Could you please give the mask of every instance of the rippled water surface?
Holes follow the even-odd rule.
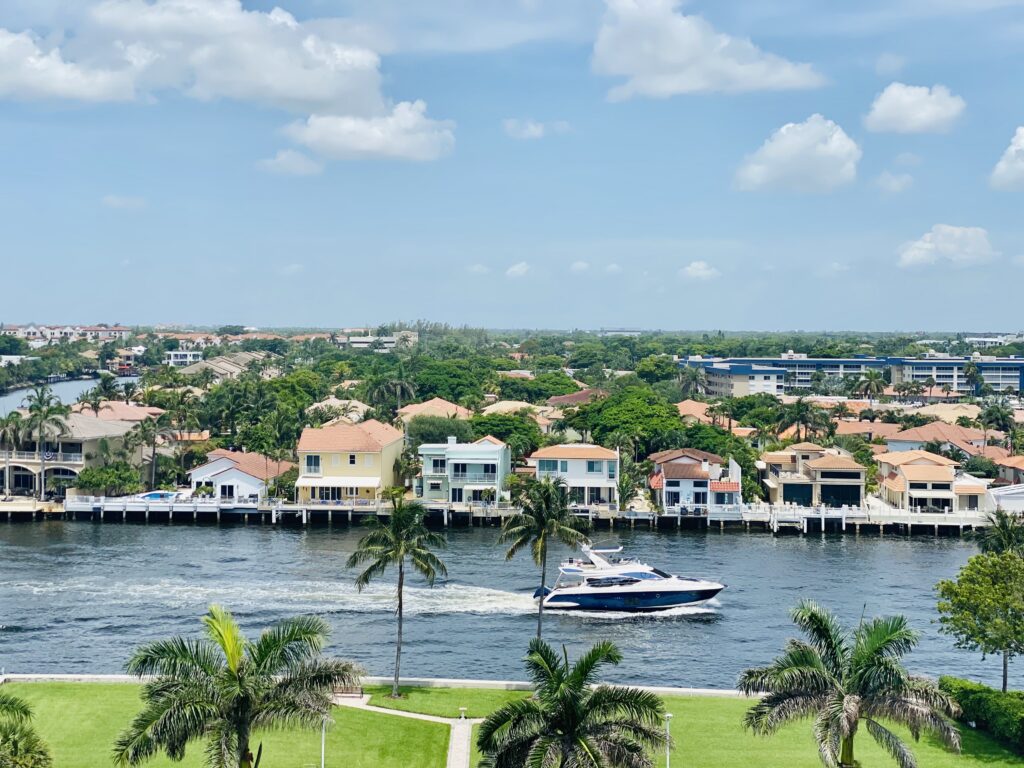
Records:
[[[250,632],[282,617],[307,612],[324,616],[334,628],[331,652],[358,660],[374,674],[388,674],[393,658],[393,575],[359,594],[344,563],[362,532],[356,527],[293,529],[265,526],[214,527],[49,522],[0,525],[0,665],[10,672],[116,672],[137,643],[174,634],[195,632],[198,617],[209,603],[221,603],[233,610]],[[600,545],[624,544],[627,552],[673,572],[717,578],[729,586],[712,606],[644,616],[546,615],[545,638],[575,650],[597,639],[613,639],[626,653],[614,679],[679,686],[731,686],[742,667],[768,661],[792,633],[786,611],[802,596],[828,604],[850,623],[866,613],[903,612],[924,635],[910,665],[927,674],[958,673],[996,682],[999,664],[956,649],[936,631],[933,585],[951,575],[976,551],[971,542],[953,538],[774,536],[764,534],[626,531],[601,532]],[[408,675],[521,679],[520,659],[535,628],[533,593],[538,572],[524,554],[506,563],[494,529],[455,529],[449,532],[448,579],[431,589],[418,582],[409,587],[403,672]],[[1017,686],[1024,685],[1024,663],[1013,670]]]

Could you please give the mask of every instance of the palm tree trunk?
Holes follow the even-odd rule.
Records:
[[[1002,692],[1007,694],[1008,686],[1008,673],[1009,651],[1004,650],[1002,654]]]
[[[542,552],[540,594],[538,609],[537,638],[540,639],[542,636],[542,627],[543,617],[546,580],[546,566],[547,552],[545,546]]]
[[[855,768],[856,764],[854,758],[854,743],[853,736],[851,735],[842,740],[839,763],[840,768]]]
[[[9,497],[11,488],[11,479],[10,475],[11,471],[11,450],[7,450],[5,453],[4,493],[5,497]]]
[[[403,622],[403,602],[404,580],[404,559],[399,561],[397,594],[398,598],[397,617],[397,635],[395,665],[392,693],[392,698],[399,698],[400,694],[399,688]]]
[[[45,459],[45,439],[41,428],[39,441],[37,444],[37,453],[39,457],[40,469],[39,500],[44,502],[46,489],[45,482],[45,472],[46,468]]]
[[[157,456],[156,451],[156,438],[155,435],[151,447],[151,477],[150,490],[155,489]]]

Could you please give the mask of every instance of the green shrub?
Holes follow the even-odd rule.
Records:
[[[940,688],[958,702],[962,711],[961,720],[975,723],[976,727],[984,731],[1021,754],[1024,754],[1024,692],[1014,691],[1005,693],[975,682],[947,676],[942,676],[939,682]]]

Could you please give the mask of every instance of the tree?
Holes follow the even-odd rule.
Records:
[[[66,435],[68,431],[66,419],[70,412],[70,408],[61,402],[47,385],[37,385],[25,399],[28,407],[27,430],[35,436],[40,464],[39,500],[45,500],[46,488],[46,441],[48,437]]]
[[[874,369],[867,369],[861,375],[859,379],[854,382],[852,389],[852,393],[854,394],[867,396],[870,403],[884,392],[886,384],[884,376],[881,371]]]
[[[1012,515],[1001,509],[987,515],[988,525],[973,534],[982,552],[986,554],[1000,554],[1006,552],[1012,552],[1024,558],[1024,524],[1019,517]]]
[[[446,547],[445,537],[428,530],[424,522],[426,511],[419,502],[406,502],[403,488],[391,488],[387,493],[393,508],[386,522],[381,522],[375,515],[366,519],[370,530],[358,543],[347,564],[351,568],[363,565],[367,566],[355,579],[359,592],[392,566],[397,567],[397,635],[392,697],[397,698],[400,694],[399,688],[403,625],[404,589],[407,565],[411,565],[432,587],[437,576],[447,576],[447,567],[430,549]]]
[[[31,726],[32,710],[28,704],[15,696],[0,691],[0,765],[4,768],[51,768],[52,760],[47,747]]]
[[[778,424],[780,431],[784,430],[792,426],[796,426],[796,436],[798,440],[804,439],[812,432],[827,432],[832,423],[827,411],[801,396],[781,410]]]
[[[963,374],[964,379],[971,387],[973,393],[977,394],[983,380],[976,362],[972,360],[965,363]]]
[[[677,376],[678,382],[684,394],[691,397],[701,395],[705,393],[707,386],[707,376],[706,369],[700,366],[693,366],[688,365],[680,367]]]
[[[88,466],[83,468],[76,479],[76,486],[87,493],[105,496],[123,496],[139,492],[143,487],[139,480],[138,471],[126,462],[119,461],[101,466]]]
[[[534,690],[534,696],[508,703],[490,715],[480,727],[476,745],[483,756],[482,768],[518,768],[522,766],[568,766],[612,768],[649,768],[654,765],[652,755],[665,747],[667,738],[662,724],[665,714],[664,704],[656,694],[638,689],[597,684],[600,671],[608,665],[618,665],[623,655],[611,641],[599,642],[570,666],[567,654],[559,655],[551,646],[539,639],[533,639],[524,662]]]
[[[325,658],[320,654],[329,636],[329,626],[322,618],[309,616],[286,619],[262,632],[256,642],[245,638],[231,613],[218,606],[212,606],[202,620],[205,637],[198,639],[179,637],[153,642],[138,649],[125,666],[130,675],[149,679],[142,688],[143,709],[115,742],[114,759],[118,766],[138,765],[162,751],[172,760],[183,760],[188,743],[207,738],[206,764],[212,768],[258,768],[262,754],[262,743],[253,757],[251,743],[255,731],[292,726],[319,728],[329,715],[334,688],[357,684],[362,670],[352,662]]]
[[[1024,558],[1016,551],[1002,551],[997,553],[976,555],[960,570],[956,580],[942,580],[936,588],[940,598],[937,606],[940,613],[941,631],[955,638],[956,647],[982,652],[982,656],[997,653],[1002,654],[1002,691],[1007,691],[1009,661],[1024,652]]]
[[[987,444],[987,431],[991,429],[1008,432],[1015,427],[1014,413],[1005,398],[998,398],[988,402],[979,414],[978,421],[986,432],[985,439]]]
[[[127,436],[127,442],[150,448],[150,489],[155,488],[157,483],[157,443],[159,439],[173,436],[175,431],[170,422],[170,417],[166,412],[157,417],[144,419],[136,424]]]
[[[424,443],[445,443],[449,436],[455,437],[459,443],[471,442],[474,438],[474,430],[469,421],[438,416],[421,415],[411,418],[406,426],[406,430],[409,446],[414,450]]]
[[[910,675],[900,661],[917,644],[919,637],[902,616],[884,617],[863,621],[852,632],[841,627],[836,617],[810,600],[801,601],[791,613],[792,619],[807,639],[790,639],[783,654],[766,667],[748,669],[741,674],[737,687],[747,695],[765,694],[745,715],[744,724],[758,735],[772,735],[788,722],[814,718],[813,732],[823,764],[832,768],[853,768],[858,765],[854,752],[855,738],[861,723],[878,744],[903,768],[915,768],[917,761],[907,745],[882,722],[905,724],[916,741],[924,730],[932,733],[953,750],[959,751],[959,733],[950,721],[958,712],[958,707],[932,680]]]
[[[582,433],[589,431],[595,441],[604,444],[610,434],[621,431],[634,436],[638,451],[643,454],[649,453],[658,440],[674,430],[678,430],[682,425],[677,407],[643,385],[629,385],[606,398],[583,405],[573,414],[566,414],[566,424]]]
[[[120,389],[116,377],[108,373],[101,373],[98,384],[93,389],[100,395],[103,400],[115,400],[119,398],[120,394]]]
[[[94,415],[98,417],[101,410],[112,408],[106,401],[99,389],[94,387],[81,395],[78,399],[78,403],[84,405],[83,412],[86,408],[92,411]]]
[[[678,365],[669,355],[651,355],[640,360],[636,367],[635,372],[640,379],[648,383],[670,379],[678,375]]]
[[[933,389],[937,386],[937,382],[932,376],[928,376],[922,383],[922,388],[927,390],[929,400],[931,400],[932,394]]]
[[[530,454],[538,448],[544,440],[544,436],[532,414],[525,410],[515,413],[499,413],[475,415],[470,421],[474,435],[477,439],[490,435],[510,445],[515,439],[517,447],[521,449],[523,454]]]
[[[11,485],[11,452],[16,450],[22,439],[26,428],[26,423],[19,411],[13,411],[6,415],[0,416],[0,445],[6,446],[5,455],[4,482],[4,493],[5,497],[10,495]]]
[[[540,566],[540,581],[538,607],[537,638],[542,636],[544,591],[546,587],[547,555],[549,542],[559,542],[572,548],[589,542],[585,534],[589,521],[573,515],[569,508],[567,486],[562,478],[547,478],[528,482],[518,490],[513,500],[519,507],[519,511],[505,519],[498,542],[510,544],[504,557],[509,561],[519,552],[529,546],[534,563]]]

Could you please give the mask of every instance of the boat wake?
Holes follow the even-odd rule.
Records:
[[[563,610],[546,607],[545,612],[556,613],[560,616],[567,616],[594,621],[621,621],[625,620],[644,621],[655,621],[679,618],[716,616],[720,615],[721,604],[716,598],[699,605],[680,606],[658,611],[628,612],[622,611],[591,611]]]

